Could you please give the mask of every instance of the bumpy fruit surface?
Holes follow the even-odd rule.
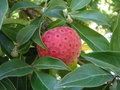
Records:
[[[42,40],[44,44],[45,44],[48,49],[49,50],[46,50],[37,45],[38,53],[40,57],[45,56],[49,56],[57,58],[61,60],[68,65],[69,65],[76,60],[79,55],[80,55],[81,49],[81,40],[79,36],[76,31],[71,28],[66,26],[61,26],[63,27],[59,27],[52,29],[51,29],[45,32],[42,36]]]

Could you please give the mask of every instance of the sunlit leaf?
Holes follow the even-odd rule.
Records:
[[[99,11],[95,10],[86,10],[81,12],[73,14],[72,13],[72,17],[75,19],[85,21],[92,21],[98,23],[96,24],[109,25],[109,21],[108,18]]]
[[[63,14],[62,10],[66,8],[65,2],[62,0],[50,0],[50,2],[49,2],[47,10],[45,12],[45,16],[58,18],[61,19],[65,19]]]
[[[76,10],[80,9],[84,7],[89,4],[91,0],[72,0],[70,6],[70,7],[73,11]]]
[[[78,33],[80,36],[88,45],[93,51],[104,51],[109,50],[109,43],[105,37],[93,30],[88,27],[77,22],[73,22],[71,25]]]
[[[113,33],[110,43],[110,47],[112,51],[120,51],[120,15],[119,15],[116,22],[116,27]],[[117,45],[117,46],[116,47],[116,45]]]
[[[10,10],[10,14],[11,13],[16,10],[18,9],[25,8],[30,8],[41,7],[39,6],[38,6],[32,2],[24,1],[20,1],[16,3],[15,3]]]

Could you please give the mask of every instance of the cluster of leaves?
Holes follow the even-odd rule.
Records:
[[[120,90],[120,79],[119,81],[120,73],[120,69],[119,71],[120,65],[120,36],[119,38],[120,32],[120,17],[118,13],[116,17],[114,27],[109,20],[104,14],[100,12],[98,8],[95,10],[92,3],[97,3],[101,0],[39,0],[16,1],[6,0],[0,0],[0,90],[105,90],[109,89],[114,90]],[[49,29],[61,26],[65,26],[65,25],[69,26],[75,29],[80,36],[83,41],[92,49],[91,53],[82,52],[77,65],[75,63],[69,67],[65,65],[62,61],[48,56],[39,58],[37,54],[36,48],[36,44],[40,45],[41,47],[46,48],[40,37],[42,33]],[[96,24],[108,27],[113,27],[112,34],[110,43],[105,37],[94,30],[88,27],[89,26],[85,23],[89,21],[95,22]],[[120,0],[113,0],[116,1],[120,3]],[[15,16],[13,15],[18,14]]]

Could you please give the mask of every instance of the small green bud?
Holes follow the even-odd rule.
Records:
[[[73,21],[70,15],[68,15],[67,19],[67,23],[72,23]]]
[[[66,17],[68,15],[68,11],[69,10],[65,9],[63,11],[64,16]]]
[[[18,55],[17,47],[14,47],[11,53],[11,56],[14,57],[18,57],[19,53]]]

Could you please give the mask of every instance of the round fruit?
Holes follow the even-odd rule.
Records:
[[[37,44],[38,53],[40,57],[45,56],[49,56],[60,59],[61,60],[68,65],[69,65],[74,62],[77,58],[78,57],[79,57],[81,50],[81,40],[79,36],[76,31],[71,28],[67,26],[61,26],[63,27],[59,27],[52,29],[51,29],[45,32],[42,36],[42,40],[44,44],[45,44],[48,49],[46,50],[41,47],[38,45]]]

